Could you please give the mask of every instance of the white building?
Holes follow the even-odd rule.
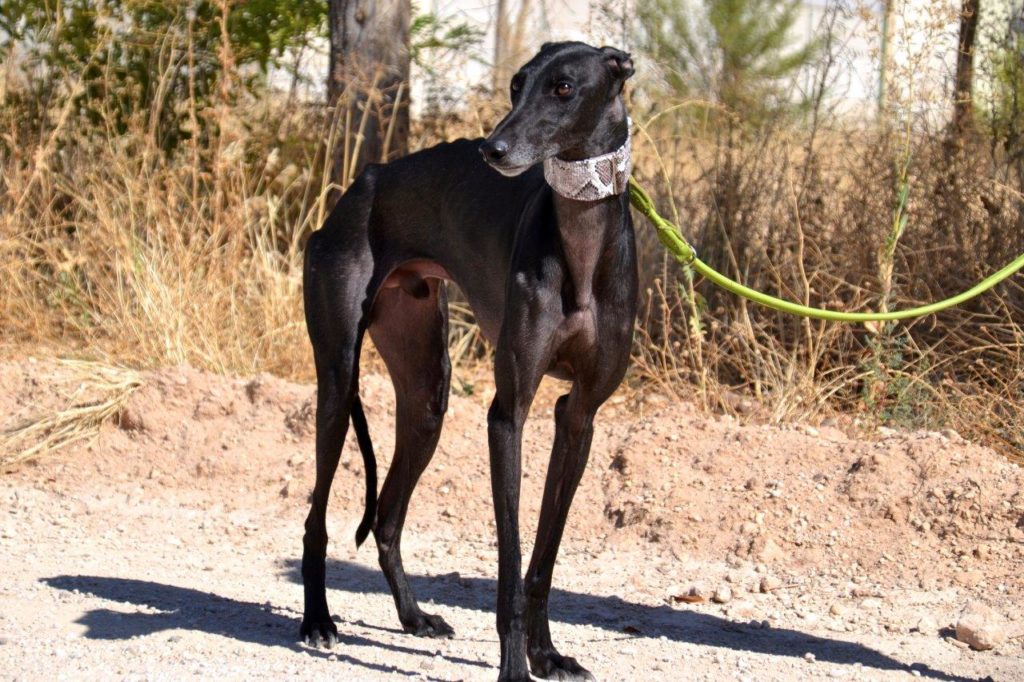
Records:
[[[893,106],[933,122],[948,117],[959,42],[961,0],[892,0],[888,47],[888,98]],[[828,93],[840,111],[857,117],[876,111],[879,95],[884,0],[805,0],[794,40],[795,45],[823,33],[832,22],[836,61]],[[527,29],[521,37],[519,59],[530,56],[545,40],[578,40],[633,49],[636,27],[630,25],[634,0],[508,0],[502,4],[513,23],[525,9]],[[486,29],[479,57],[450,72],[446,80],[466,87],[488,81],[493,56],[497,0],[432,0],[428,10],[440,16],[453,16]],[[975,89],[983,93],[987,88],[987,64],[996,41],[1004,37],[1014,17],[1020,17],[1022,0],[981,0],[982,16],[978,32]],[[795,87],[806,89],[812,86],[810,75]],[[638,56],[639,76],[645,72],[642,56]],[[700,0],[692,0],[695,14],[700,12]],[[1024,28],[1018,19],[1018,30]]]
[[[472,89],[492,86],[495,60],[506,61],[507,73],[530,56],[546,41],[581,40],[597,45],[607,44],[635,51],[636,28],[633,22],[635,0],[421,0],[416,10],[430,13],[453,24],[463,23],[482,31],[482,40],[473,49],[456,52],[436,51],[430,55],[429,72],[414,66],[413,115],[434,105],[444,109],[458,108]],[[898,110],[908,112],[933,124],[949,117],[959,38],[961,0],[891,0],[888,52],[889,103]],[[828,94],[837,111],[855,118],[873,115],[878,107],[882,40],[883,0],[805,0],[793,40],[796,45],[833,27],[834,60]],[[982,0],[982,17],[978,40],[976,92],[986,91],[984,61],[991,52],[995,36],[1005,35],[1013,17],[1020,16],[1022,0]],[[302,70],[309,75],[310,95],[320,96],[326,65],[326,45],[320,52],[307,60]],[[507,47],[502,54],[495,54],[495,38],[499,6],[504,9]],[[638,79],[653,77],[653,66],[637,54]],[[806,91],[813,86],[814,76],[809,71],[793,87]],[[692,0],[696,17],[700,11],[701,0]]]

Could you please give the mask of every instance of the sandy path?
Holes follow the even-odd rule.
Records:
[[[309,435],[283,425],[308,397],[310,388],[263,380],[255,392],[250,383],[177,370],[147,377],[148,385],[182,388],[140,396],[144,432],[108,427],[97,441],[0,477],[0,576],[0,679],[281,679],[383,680],[404,676],[435,680],[494,680],[498,655],[493,613],[496,561],[488,515],[486,473],[458,460],[483,446],[479,400],[456,399],[444,466],[426,476],[414,504],[404,548],[415,588],[426,610],[441,613],[456,630],[455,640],[424,640],[402,634],[371,547],[356,551],[349,538],[358,520],[359,466],[341,472],[331,514],[329,601],[339,623],[342,644],[333,651],[315,651],[296,642],[302,600],[297,568],[309,465],[304,461]],[[1020,545],[1011,529],[990,528],[983,560],[952,568],[937,553],[931,570],[909,578],[888,559],[871,570],[868,549],[848,579],[825,553],[805,555],[780,532],[776,548],[783,556],[752,556],[717,537],[734,534],[730,519],[717,524],[711,508],[692,505],[667,527],[654,508],[632,525],[609,476],[621,474],[620,454],[641,474],[643,454],[658,464],[662,445],[637,432],[637,420],[623,413],[595,444],[595,470],[588,473],[556,572],[552,610],[555,644],[590,668],[599,680],[769,680],[848,679],[1024,680],[1021,639],[1011,640],[993,652],[974,652],[957,645],[945,630],[968,598],[983,598],[1002,612],[1013,634],[1021,628]],[[727,603],[675,603],[671,598],[693,584],[707,589],[728,585],[734,594]],[[45,386],[52,377],[21,365],[0,374],[1,388],[25,395],[25,376]],[[528,497],[540,484],[544,456],[534,456],[526,469],[524,523],[529,528],[537,506]],[[908,538],[909,561],[923,562],[933,550],[930,531]],[[234,395],[234,408],[207,419],[201,404],[211,394]],[[791,438],[793,432],[750,426],[749,437]],[[377,435],[386,452],[386,406],[378,404]],[[539,422],[527,440],[540,448],[551,427]],[[992,484],[993,505],[1020,499]],[[783,585],[767,594],[757,589],[762,577],[777,578]],[[365,391],[371,407],[386,384],[369,381]],[[723,474],[704,473],[705,485],[724,489]],[[224,447],[233,437],[221,419],[240,424],[237,443]],[[934,619],[934,631],[914,631],[923,615]],[[18,414],[31,400],[3,406]],[[1019,469],[993,464],[1003,478]],[[846,515],[865,514],[864,508],[851,503]],[[705,446],[718,438],[709,426]],[[965,569],[981,575],[959,581]],[[890,541],[886,553],[901,557]]]

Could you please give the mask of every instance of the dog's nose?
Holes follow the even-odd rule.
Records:
[[[480,151],[486,161],[493,162],[498,162],[504,159],[507,155],[509,150],[508,143],[502,140],[495,141],[486,141],[480,145]]]

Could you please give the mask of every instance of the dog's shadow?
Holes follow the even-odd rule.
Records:
[[[434,648],[429,651],[377,641],[347,632],[343,620],[339,628],[337,647],[329,651],[305,646],[298,641],[299,617],[280,613],[268,603],[261,604],[228,598],[210,592],[142,580],[81,575],[61,575],[40,580],[52,588],[89,595],[116,602],[136,605],[154,611],[150,613],[128,613],[102,608],[89,611],[76,621],[86,627],[85,638],[101,640],[125,640],[169,630],[193,630],[265,646],[278,646],[322,658],[334,655],[339,660],[370,670],[391,675],[422,676],[421,671],[363,661],[349,653],[352,646],[371,646],[414,655],[433,655]],[[491,667],[483,662],[441,653],[444,658],[456,664]]]
[[[127,614],[105,609],[93,609],[77,621],[87,627],[86,638],[116,640],[173,629],[196,630],[266,646],[280,646],[318,656],[334,653],[339,659],[381,673],[414,675],[420,673],[389,666],[364,662],[346,653],[346,645],[377,646],[412,654],[425,654],[424,650],[374,640],[347,632],[343,622],[339,630],[339,647],[332,652],[316,651],[296,642],[299,617],[279,613],[269,605],[231,599],[209,592],[140,580],[103,577],[62,575],[42,580],[52,588],[83,593],[118,602],[125,602],[152,609],[158,612]],[[620,637],[633,636],[657,638],[760,654],[801,657],[810,652],[821,663],[856,664],[879,670],[917,671],[922,677],[957,682],[979,680],[943,672],[917,662],[912,667],[857,642],[816,636],[790,629],[752,627],[699,611],[633,603],[618,596],[599,596],[556,589],[552,590],[550,610],[554,621],[576,625],[589,624]],[[409,576],[414,590],[428,612],[431,604],[488,612],[493,611],[496,586],[494,579],[446,576]],[[380,571],[350,562],[332,561],[328,567],[328,586],[332,591],[381,595],[391,600],[389,591]],[[453,663],[489,668],[483,661],[447,656]],[[294,582],[301,583],[297,562],[288,564],[285,575]],[[337,607],[344,603],[335,596],[333,602]]]

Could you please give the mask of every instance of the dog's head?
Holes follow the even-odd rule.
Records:
[[[539,53],[513,76],[510,85],[512,109],[481,145],[480,151],[486,161],[504,175],[515,176],[541,161],[556,156],[570,160],[595,155],[594,147],[607,146],[607,140],[624,125],[626,112],[620,96],[625,82],[634,72],[630,55],[613,47],[596,48],[579,42],[544,44]]]

